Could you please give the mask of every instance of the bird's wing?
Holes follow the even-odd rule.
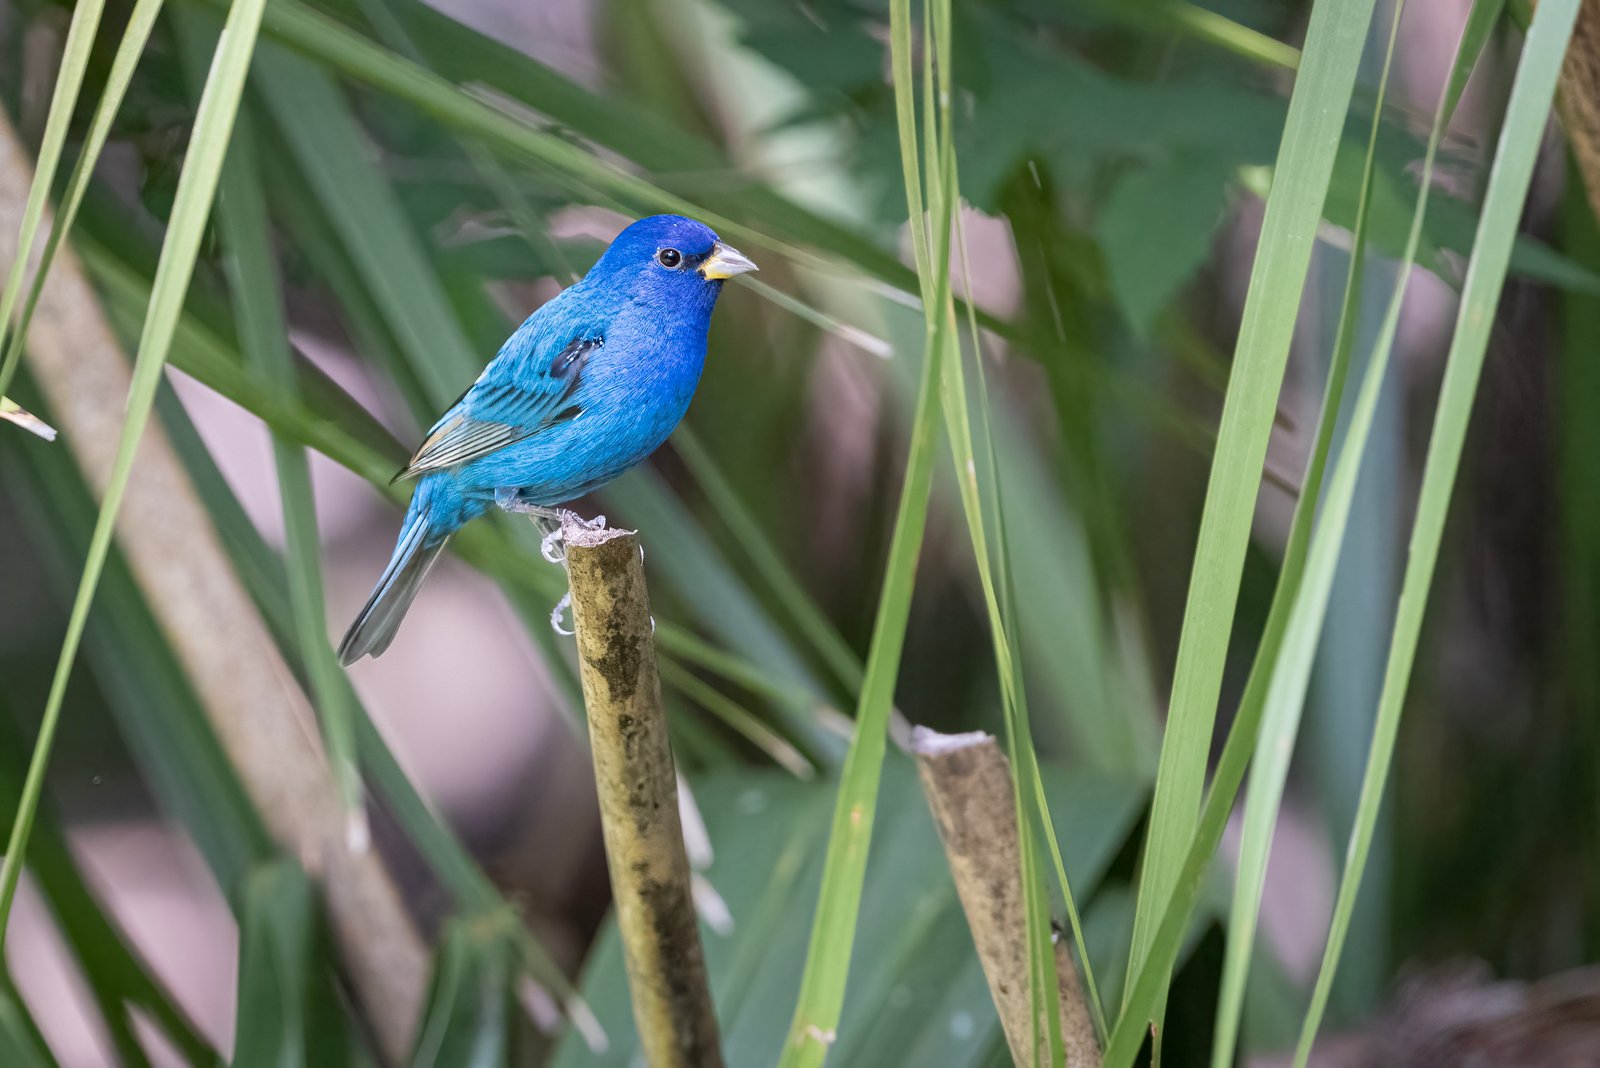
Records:
[[[460,465],[524,439],[552,425],[578,415],[581,409],[569,403],[576,388],[585,359],[604,342],[600,337],[578,337],[567,343],[544,370],[522,381],[508,381],[487,371],[434,426],[405,468],[395,476],[395,482],[430,471]]]

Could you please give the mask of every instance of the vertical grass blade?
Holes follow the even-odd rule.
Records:
[[[1278,655],[1270,666],[1261,729],[1256,741],[1236,883],[1228,929],[1228,940],[1213,1039],[1212,1065],[1225,1067],[1233,1062],[1271,841],[1320,634],[1379,391],[1383,382],[1421,227],[1427,186],[1419,194],[1408,246],[1397,270],[1398,281],[1363,378],[1357,402],[1309,548],[1303,580],[1292,603]],[[1396,0],[1371,122],[1350,266],[1335,347],[1346,367],[1358,314],[1377,143],[1405,0]],[[1424,176],[1428,178],[1437,139],[1431,140]],[[1330,387],[1329,399],[1336,407],[1342,396],[1342,381],[1337,392]]]
[[[346,811],[347,841],[353,851],[363,850],[369,838],[349,688],[343,684],[327,630],[316,515],[308,460],[303,446],[275,433],[273,447],[284,527],[289,599],[294,620],[293,630],[322,726],[331,773]],[[276,264],[271,251],[265,201],[259,182],[253,133],[248,113],[240,115],[222,182],[219,219],[227,250],[226,267],[234,304],[240,345],[251,364],[287,394],[295,390],[295,372],[289,345]]]
[[[938,388],[943,344],[938,336],[948,319],[935,313],[941,302],[928,299],[930,289],[948,291],[947,262],[922,270],[929,258],[918,169],[911,64],[910,0],[895,0],[890,6],[893,77],[911,227],[924,293],[928,328],[905,474],[856,715],[856,728],[842,771],[822,877],[822,883],[796,1009],[780,1062],[783,1068],[813,1068],[822,1064],[838,1027],[859,911],[891,708],[908,623],[916,569],[927,518],[939,407]]]
[[[1130,1065],[1143,1039],[1142,1021],[1163,996],[1166,976],[1181,947],[1188,920],[1197,904],[1211,858],[1220,842],[1252,754],[1265,705],[1266,692],[1303,575],[1325,467],[1349,360],[1354,311],[1347,304],[1345,328],[1336,346],[1313,449],[1290,530],[1281,571],[1258,654],[1234,724],[1217,765],[1194,842],[1190,846],[1177,885],[1162,914],[1146,967],[1130,974],[1127,1003],[1107,1049],[1106,1065]],[[1457,85],[1450,99],[1452,108],[1504,1],[1482,0],[1475,7],[1457,62]],[[1359,226],[1347,292],[1360,292],[1359,276],[1365,237]]]
[[[1145,961],[1194,832],[1224,666],[1258,487],[1304,280],[1375,0],[1316,0],[1308,26],[1303,60],[1295,81],[1245,305],[1209,479],[1182,628],[1139,885],[1128,975],[1134,976]]]
[[[230,1064],[237,1068],[298,1068],[305,1065],[310,1044],[308,1002],[310,972],[313,965],[313,895],[305,874],[291,862],[275,861],[253,870],[242,884],[235,1044]]]
[[[966,313],[970,342],[977,366],[979,426],[987,460],[987,473],[993,496],[997,595],[992,598],[986,589],[986,602],[992,599],[991,629],[995,636],[1002,680],[1009,677],[1014,694],[1008,713],[1007,728],[1022,744],[1012,744],[1013,788],[1019,803],[1019,828],[1029,829],[1035,821],[1048,846],[1088,998],[1088,1004],[1099,1041],[1104,1041],[1110,1031],[1087,950],[1082,924],[1046,796],[1032,735],[1025,691],[1021,642],[1008,640],[1008,635],[1020,635],[1010,547],[988,392],[982,366],[982,352],[976,316],[969,303]],[[949,431],[959,480],[972,480],[974,497],[981,499],[976,487],[976,465],[963,411],[961,425]],[[973,279],[963,228],[958,214],[955,227],[964,278]],[[1026,809],[1038,819],[1023,822],[1023,797],[1030,797],[1033,804]],[[1047,982],[1054,985],[1057,973],[1053,961],[1047,970]],[[987,548],[975,538],[975,550],[986,560]],[[957,389],[957,403],[965,407],[963,385]],[[981,533],[983,514],[978,512]]]
[[[39,226],[43,217],[82,84],[104,6],[104,0],[84,0],[74,6],[39,153],[35,165],[35,173],[22,216],[16,254],[0,294],[0,343],[4,340],[10,325]],[[20,354],[19,350],[0,361],[0,396],[4,395],[15,373]]]
[[[410,1068],[497,1068],[511,1064],[512,1027],[515,1017],[510,995],[510,956],[507,945],[496,930],[476,927],[455,919],[445,927],[421,1027],[409,1062]]]
[[[1428,450],[1373,738],[1323,961],[1296,1053],[1296,1063],[1304,1065],[1321,1019],[1368,856],[1391,760],[1453,487],[1490,332],[1561,67],[1579,7],[1578,0],[1546,0],[1537,7],[1523,49],[1490,175],[1473,252],[1468,267]],[[1460,62],[1458,58],[1447,103],[1459,96]]]
[[[994,442],[990,433],[980,344],[975,313],[967,306],[967,321],[979,384],[989,497],[981,487],[954,304],[947,281],[942,279],[930,296],[942,302],[933,308],[942,327],[935,336],[942,351],[941,399],[958,489],[984,601],[1000,687],[1019,840],[1020,879],[1023,886],[1029,958],[1029,994],[1034,1064],[1047,1052],[1050,1064],[1062,1064],[1064,1054],[1058,977],[1043,862],[1039,854],[1038,832],[1042,829],[1058,862],[1059,881],[1072,921],[1075,939],[1081,948],[1081,930],[1043,795],[1030,728],[1016,631],[998,474],[994,464]],[[957,206],[960,198],[951,131],[952,52],[949,3],[932,5],[933,41],[924,43],[924,112],[930,129],[937,114],[939,138],[926,138],[933,264],[943,264],[948,277],[952,230],[960,238],[964,274],[971,279]],[[1103,1033],[1105,1021],[1086,956],[1083,960],[1096,1025]],[[997,535],[991,548],[989,533],[991,511]]]
[[[87,132],[81,153],[73,169],[13,331],[7,336],[4,330],[10,315],[0,316],[0,351],[4,352],[3,365],[0,369],[0,392],[19,363],[29,327],[55,254],[70,233],[114,120],[118,113],[164,0],[136,0],[108,73],[106,83]]]
[[[198,108],[186,160],[180,176],[133,373],[126,419],[72,610],[0,875],[0,946],[4,937],[67,686],[93,598],[109,550],[117,513],[128,483],[140,437],[147,422],[180,313],[216,188],[266,0],[237,0],[230,11]]]

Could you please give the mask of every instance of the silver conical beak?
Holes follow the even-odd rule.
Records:
[[[715,244],[711,253],[700,266],[699,273],[708,280],[722,280],[746,273],[759,270],[757,265],[737,250],[719,241]]]

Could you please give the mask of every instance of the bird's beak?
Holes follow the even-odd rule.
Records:
[[[708,280],[722,280],[746,273],[758,270],[757,264],[735,249],[719,241],[715,244],[711,253],[703,262],[698,272]]]

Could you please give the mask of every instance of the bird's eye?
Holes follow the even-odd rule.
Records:
[[[678,267],[682,260],[682,256],[678,249],[668,247],[660,250],[657,254],[657,260],[663,266],[670,269]]]

